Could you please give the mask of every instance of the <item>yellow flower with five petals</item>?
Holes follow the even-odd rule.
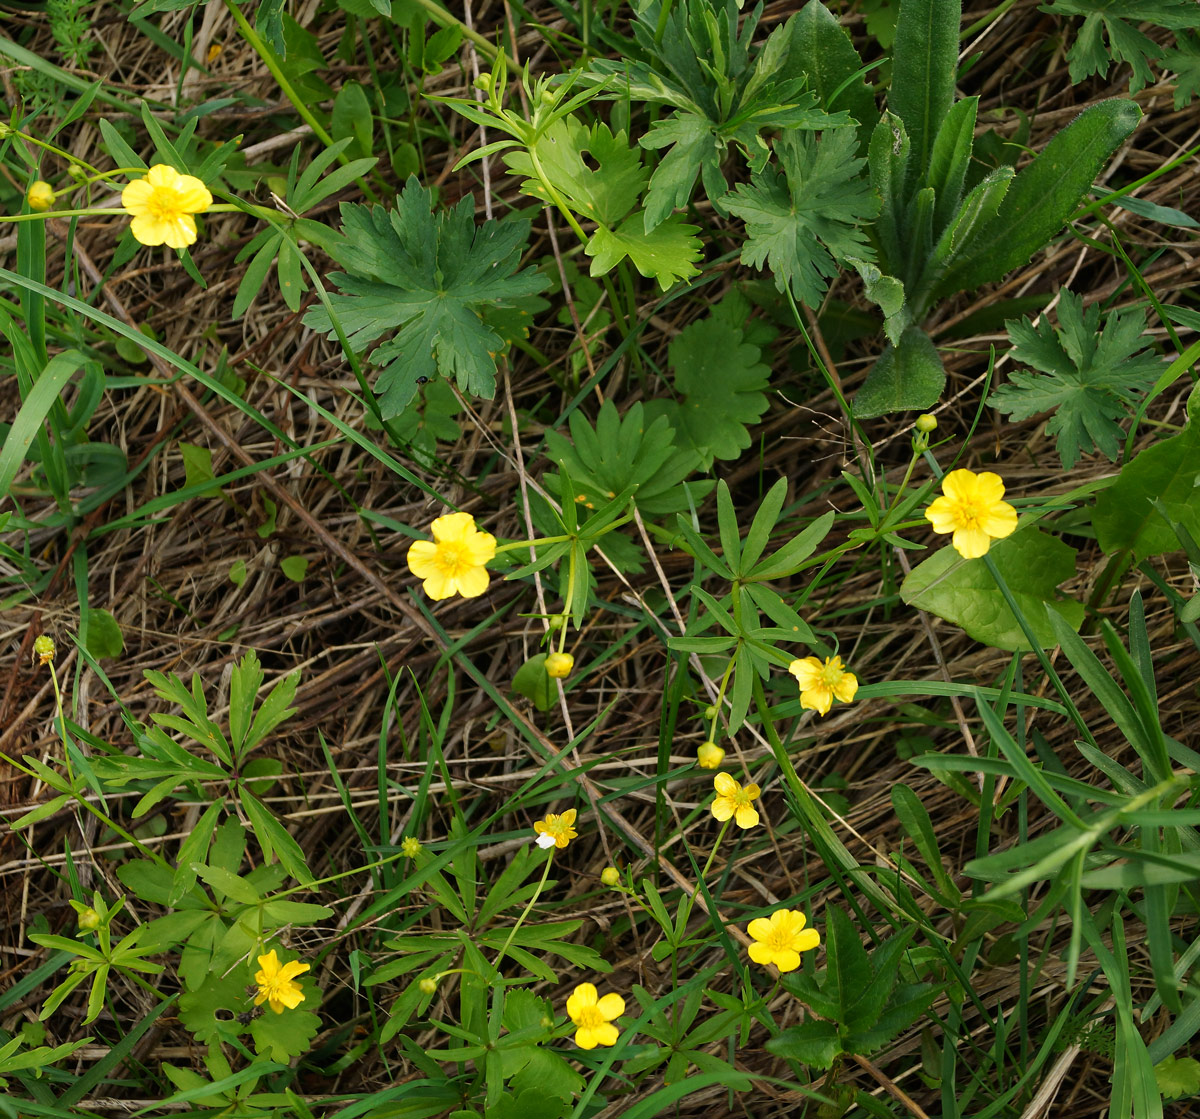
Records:
[[[828,658],[822,663],[816,656],[794,660],[787,669],[796,679],[800,688],[802,709],[814,709],[822,716],[827,714],[835,697],[842,702],[852,702],[858,687],[857,677],[846,671],[839,656]]]
[[[758,918],[750,922],[747,931],[754,941],[747,951],[754,962],[764,965],[774,964],[781,973],[795,970],[800,965],[800,953],[816,948],[820,942],[820,937],[815,929],[805,928],[806,919],[803,913],[787,909],[780,909],[772,913],[769,918]]]
[[[931,502],[925,513],[935,533],[952,535],[951,545],[966,559],[981,558],[989,549],[991,540],[1007,537],[1017,528],[1017,515],[1013,506],[1002,500],[1005,490],[1004,482],[996,473],[988,472],[976,473],[967,469],[955,469],[943,478],[942,495]]]
[[[577,986],[567,1000],[566,1007],[567,1014],[576,1027],[575,1042],[582,1049],[592,1049],[598,1046],[614,1046],[618,1039],[619,1031],[612,1021],[624,1013],[625,1004],[620,995],[610,993],[598,998],[597,988],[593,984],[585,983]]]
[[[213,203],[213,197],[200,179],[189,175],[182,175],[169,165],[159,164],[151,167],[143,178],[131,182],[124,188],[121,198],[123,208],[132,216],[131,230],[136,240],[147,246],[165,245],[174,249],[183,249],[197,241],[197,232],[194,214],[206,211]]]
[[[472,516],[464,511],[436,518],[430,526],[434,541],[415,541],[407,552],[407,562],[412,573],[422,580],[425,592],[432,600],[443,600],[459,594],[466,598],[478,597],[486,591],[489,581],[486,565],[496,555],[496,539],[490,534],[479,531]]]
[[[714,785],[717,795],[712,802],[711,809],[712,814],[718,821],[725,822],[732,817],[739,828],[747,829],[756,826],[760,818],[758,811],[750,803],[761,795],[759,786],[753,783],[743,786],[727,773],[718,773],[714,778]]]
[[[534,829],[537,834],[536,844],[542,848],[556,847],[560,849],[566,847],[571,840],[577,838],[578,834],[574,828],[577,815],[576,809],[570,809],[561,814],[549,814],[542,820],[535,822]]]
[[[304,1001],[303,991],[295,981],[297,976],[310,969],[310,965],[294,960],[281,965],[275,949],[269,953],[258,957],[259,970],[253,978],[260,990],[253,1003],[258,1006],[267,1001],[274,1013],[282,1013],[284,1009],[294,1009]]]

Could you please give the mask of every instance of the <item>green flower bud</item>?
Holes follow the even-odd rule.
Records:
[[[621,880],[620,872],[614,867],[608,866],[603,869],[600,876],[602,884],[610,888],[617,886]]]
[[[574,665],[574,659],[571,654],[554,652],[547,655],[545,662],[545,668],[548,675],[553,679],[563,679],[570,675]]]
[[[918,416],[915,422],[915,426],[918,432],[925,434],[933,432],[937,426],[937,418],[931,414],[926,413]]]

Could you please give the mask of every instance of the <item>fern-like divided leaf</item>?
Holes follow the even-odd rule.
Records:
[[[1100,308],[1094,305],[1083,311],[1081,298],[1064,289],[1059,306],[1059,329],[1052,328],[1044,319],[1035,326],[1029,319],[1010,320],[1005,324],[1013,344],[1012,357],[1041,372],[1019,371],[1010,374],[1010,382],[993,393],[988,403],[1018,422],[1043,412],[1054,412],[1046,427],[1048,434],[1057,434],[1057,450],[1064,469],[1070,469],[1082,453],[1098,450],[1115,461],[1124,432],[1117,421],[1125,415],[1129,405],[1151,388],[1162,368],[1162,358],[1143,351],[1144,312],[1136,309],[1111,312],[1100,332]]]
[[[422,378],[453,378],[465,394],[491,399],[495,389],[496,356],[508,346],[523,321],[547,304],[536,296],[548,282],[535,268],[518,269],[528,235],[529,224],[523,220],[475,222],[473,199],[467,195],[452,209],[434,214],[431,192],[410,178],[390,212],[379,206],[342,204],[342,232],[347,241],[333,255],[344,270],[328,277],[343,293],[329,295],[331,307],[352,347],[362,350],[386,334],[392,335],[375,348],[371,361],[380,368],[375,387],[384,418],[396,417],[409,405]],[[309,311],[304,324],[329,335],[336,333],[324,307]]]

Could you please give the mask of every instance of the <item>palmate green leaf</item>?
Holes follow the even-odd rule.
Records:
[[[700,465],[700,456],[692,447],[676,447],[675,432],[666,416],[661,415],[647,423],[642,402],[630,406],[623,419],[610,398],[602,405],[594,428],[578,409],[570,418],[571,441],[552,429],[546,431],[547,456],[565,469],[575,492],[563,494],[563,475],[546,475],[547,486],[562,501],[579,501],[587,508],[599,508],[629,486],[638,486],[633,499],[643,514],[655,516],[685,511],[711,489],[712,482],[701,482],[691,487],[691,499],[681,483]]]
[[[856,137],[849,129],[826,132],[819,142],[804,133],[785,133],[774,147],[781,170],[769,167],[735,189],[724,201],[729,211],[746,222],[747,239],[740,260],[759,269],[768,264],[780,292],[790,288],[797,300],[816,307],[827,286],[826,280],[837,274],[838,264],[850,257],[865,261],[871,254],[861,223],[875,216],[880,206],[866,178],[858,173],[866,161],[856,157]]]
[[[342,204],[344,244],[332,254],[346,271],[329,276],[342,293],[329,298],[352,347],[364,348],[384,335],[390,335],[373,353],[372,362],[381,367],[375,388],[385,419],[401,414],[415,396],[420,377],[454,379],[465,394],[492,398],[495,389],[496,355],[509,344],[488,321],[489,311],[533,311],[542,301],[530,299],[548,285],[536,268],[518,269],[529,223],[520,220],[475,224],[472,197],[466,196],[452,209],[434,215],[431,192],[410,178],[390,213],[379,206]],[[305,324],[328,335],[335,333],[325,309],[317,306],[304,317]]]
[[[1164,50],[1145,34],[1138,30],[1137,25],[1146,22],[1173,29],[1194,29],[1198,22],[1196,7],[1192,0],[1054,0],[1049,4],[1040,6],[1040,10],[1058,16],[1083,16],[1084,21],[1067,53],[1072,82],[1077,83],[1094,74],[1106,77],[1111,61],[1120,60],[1130,64],[1132,71],[1129,90],[1136,92],[1155,80],[1150,63],[1160,61]]]
[[[571,114],[553,123],[533,144],[533,154],[546,177],[573,211],[585,218],[610,226],[618,224],[637,204],[650,174],[643,166],[640,150],[630,146],[623,130],[614,135],[604,123],[589,128]],[[553,202],[534,170],[531,152],[525,149],[507,152],[502,158],[513,173],[523,176],[522,191],[547,203]]]
[[[666,415],[676,430],[676,444],[681,447],[691,446],[701,457],[704,469],[711,466],[713,459],[736,459],[752,442],[746,425],[758,422],[769,404],[762,390],[768,385],[769,367],[761,362],[761,349],[745,341],[740,330],[717,316],[691,323],[670,343],[668,359],[673,371],[675,391],[683,396],[682,402],[652,401],[646,405],[647,418]]]
[[[911,571],[900,588],[903,601],[961,626],[975,640],[1005,650],[1029,649],[1028,642],[985,564],[977,560],[965,560],[948,543]],[[1060,540],[1032,526],[994,543],[989,551],[1041,647],[1050,648],[1059,643],[1045,608],[1057,611],[1074,630],[1078,630],[1084,615],[1082,603],[1057,598],[1056,586],[1076,574],[1075,550]]]
[[[752,45],[761,9],[741,13],[739,0],[654,0],[641,6],[632,26],[644,60],[595,60],[582,80],[585,84],[605,86],[602,97],[671,106],[639,141],[643,148],[665,150],[650,180],[644,225],[649,231],[690,200],[698,177],[709,197],[718,207],[729,186],[721,166],[732,150],[740,150],[754,171],[760,170],[770,152],[761,134],[765,131],[844,127],[853,123],[846,111],[831,115],[820,109],[800,60],[791,61],[794,19],[776,28],[757,49]]]
[[[1042,372],[1015,371],[988,402],[1016,422],[1044,412],[1055,412],[1047,424],[1047,434],[1057,434],[1057,449],[1063,468],[1070,470],[1083,452],[1099,451],[1114,461],[1125,433],[1118,422],[1153,385],[1162,368],[1162,358],[1144,351],[1144,313],[1136,308],[1110,313],[1100,332],[1100,308],[1095,304],[1083,311],[1081,297],[1063,289],[1059,306],[1059,329],[1053,328],[1044,318],[1036,326],[1026,318],[1005,323],[1013,344],[1012,357]]]

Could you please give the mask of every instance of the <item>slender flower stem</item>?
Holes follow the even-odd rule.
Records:
[[[714,711],[708,735],[709,740],[715,742],[715,735],[724,695],[735,664],[735,658],[731,657],[721,680],[718,693],[713,705]]]
[[[513,939],[534,905],[546,883],[553,860],[553,852],[552,850],[546,860],[541,878],[535,891],[521,914],[512,928],[493,965],[498,973],[500,964],[512,943]]]

